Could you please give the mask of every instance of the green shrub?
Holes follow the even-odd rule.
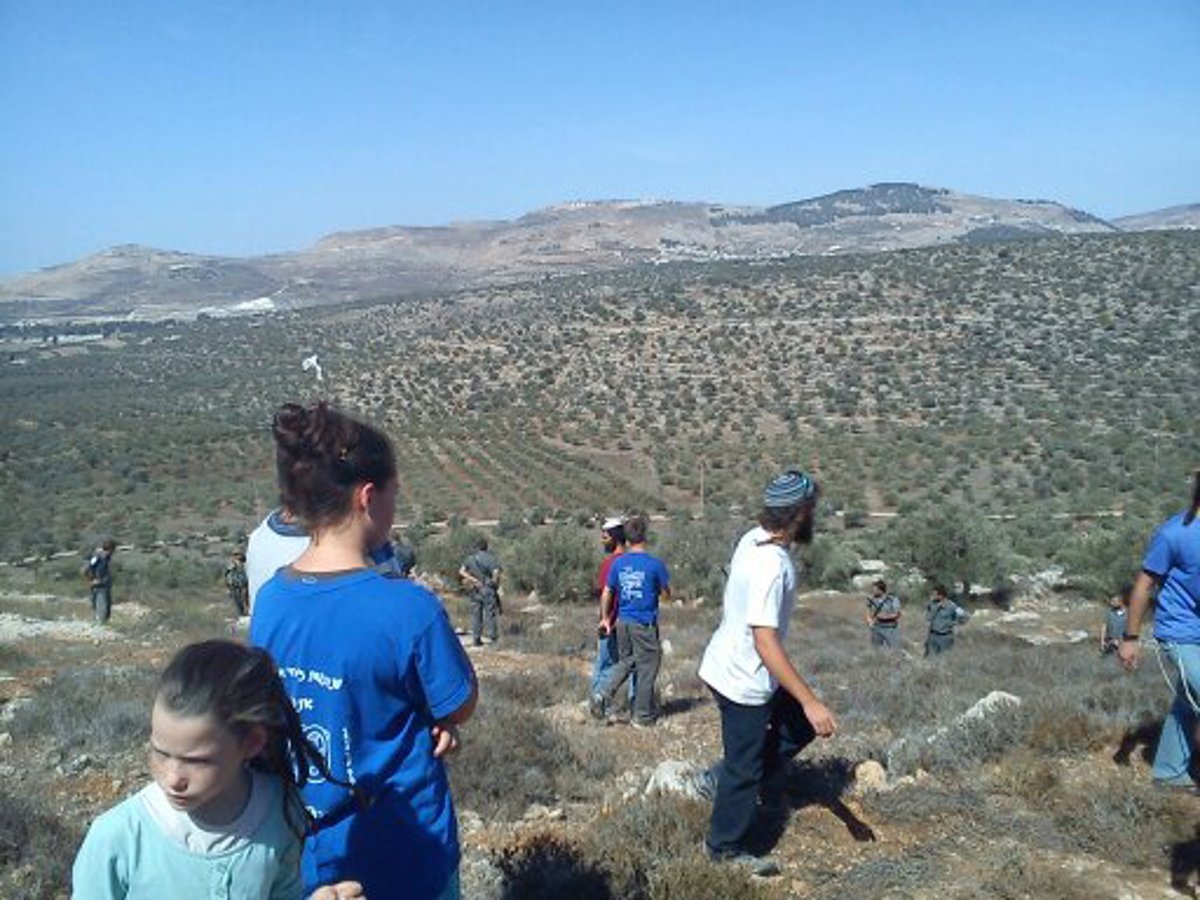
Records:
[[[666,562],[670,574],[673,595],[680,597],[695,597],[720,598],[724,590],[725,571],[740,533],[749,527],[749,523],[715,512],[708,517],[673,521],[662,537],[661,544],[653,550]]]
[[[1150,535],[1139,523],[1121,521],[1098,523],[1084,533],[1073,536],[1063,549],[1060,558],[1066,568],[1073,583],[1094,597],[1110,597],[1131,581],[1140,568],[1141,554]]]
[[[557,525],[531,530],[510,549],[506,563],[506,586],[521,592],[536,591],[541,600],[552,603],[590,601],[593,596],[593,583],[600,560],[599,547],[591,532],[573,526]]]
[[[510,510],[506,510],[499,516],[496,532],[500,536],[511,539],[517,539],[527,533],[529,527],[521,513]]]
[[[437,536],[421,543],[419,554],[419,568],[423,571],[435,573],[451,583],[457,583],[457,574],[465,559],[475,551],[479,540],[485,537],[482,531],[466,525],[458,525]],[[507,568],[506,560],[500,559],[501,563]]]
[[[486,683],[482,690],[484,698],[464,734],[462,749],[448,760],[448,768],[456,802],[460,807],[473,810],[488,818],[518,819],[532,803],[554,804],[568,797],[586,795],[595,785],[580,775],[569,743],[540,712],[518,705],[499,696],[488,697]]]
[[[930,579],[944,583],[950,590],[959,581],[967,592],[973,584],[994,585],[1009,574],[1009,550],[1001,532],[976,509],[961,504],[949,503],[926,508],[911,518],[895,524],[889,531],[893,558],[918,569]]]
[[[857,569],[859,557],[851,545],[837,537],[818,534],[811,545],[803,552],[808,562],[807,575],[809,584],[837,590],[844,590],[849,587],[850,581]]]
[[[498,865],[504,877],[503,900],[543,900],[547,898],[571,898],[575,900],[615,900],[607,875],[594,863],[583,858],[579,850],[560,837],[543,833],[524,840],[516,846],[507,849],[499,856]]]

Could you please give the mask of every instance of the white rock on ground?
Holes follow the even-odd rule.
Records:
[[[1020,697],[1004,691],[992,691],[978,701],[956,719],[954,725],[959,726],[968,726],[975,722],[981,721],[990,715],[1002,709],[1013,706],[1019,706],[1022,702]],[[948,729],[943,728],[938,730],[935,735],[943,733]],[[929,740],[933,741],[933,735]]]
[[[667,793],[676,794],[695,799],[702,799],[696,787],[696,777],[699,771],[695,765],[680,760],[666,760],[658,765],[650,776],[643,793],[648,796],[657,793]]]
[[[864,794],[889,790],[887,772],[881,763],[875,760],[867,760],[854,767],[854,780],[851,790],[852,796],[860,796]]]
[[[1040,621],[1042,617],[1039,613],[1027,610],[1003,613],[992,622],[986,623],[991,627],[1003,624],[1008,624],[1024,622],[1032,623]]]
[[[981,726],[988,718],[1021,705],[1021,697],[1002,691],[992,691],[975,703],[952,722],[935,730],[924,738],[926,744],[934,744],[957,735],[969,734]],[[888,752],[888,769],[895,769],[894,762],[914,738],[903,738],[893,743]]]

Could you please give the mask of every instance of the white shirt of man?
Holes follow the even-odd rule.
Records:
[[[736,703],[755,706],[767,703],[779,685],[767,670],[755,647],[752,628],[758,626],[777,629],[781,641],[785,639],[795,599],[796,585],[795,567],[785,548],[770,540],[770,533],[757,526],[742,537],[734,552],[724,593],[722,621],[706,648],[699,671],[700,678],[720,694]]]

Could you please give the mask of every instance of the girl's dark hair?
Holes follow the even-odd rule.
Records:
[[[646,517],[640,513],[634,513],[627,517],[624,523],[624,528],[625,536],[630,544],[642,544],[646,542],[648,535],[648,523]]]
[[[262,753],[251,761],[251,766],[278,776],[284,787],[285,815],[290,827],[302,838],[312,821],[301,799],[300,789],[308,782],[310,767],[332,781],[323,757],[304,736],[299,717],[279,678],[276,664],[267,651],[226,640],[211,640],[186,646],[178,652],[161,675],[156,698],[165,710],[182,717],[209,716],[240,740],[255,726],[263,727],[268,737]]]
[[[772,533],[776,533],[788,531],[792,528],[805,504],[798,504],[793,506],[783,507],[762,507],[759,512],[757,520],[759,525],[765,530]]]
[[[289,403],[281,406],[275,415],[272,428],[276,446],[276,464],[281,500],[284,507],[302,520],[310,530],[338,522],[349,515],[354,488],[365,483],[383,485],[396,476],[395,456],[390,441],[382,431],[319,402],[307,407]]]
[[[1190,525],[1200,510],[1200,468],[1193,473],[1193,491],[1192,495],[1191,506],[1185,514],[1183,521],[1184,526]]]

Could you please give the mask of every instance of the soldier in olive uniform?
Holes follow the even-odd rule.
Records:
[[[231,561],[224,571],[224,578],[231,604],[239,618],[247,615],[249,610],[249,584],[245,566],[245,554],[239,551],[232,554]]]
[[[898,597],[888,593],[886,582],[881,579],[874,582],[872,596],[867,599],[867,607],[866,620],[870,627],[872,647],[900,647],[899,622],[901,615],[901,605]]]
[[[1133,586],[1128,584],[1119,594],[1110,598],[1109,606],[1106,612],[1104,625],[1101,632],[1100,649],[1102,655],[1106,655],[1119,649],[1121,641],[1126,629],[1128,598]]]
[[[954,630],[957,625],[966,621],[971,614],[949,598],[945,587],[939,583],[934,589],[934,594],[926,609],[929,629],[925,647],[924,656],[936,655],[950,650],[954,643]]]
[[[497,616],[501,613],[500,596],[500,577],[502,568],[498,560],[488,549],[487,539],[480,538],[476,546],[476,551],[466,558],[459,570],[459,577],[469,590],[469,601],[471,605],[471,624],[473,644],[480,647],[484,631],[493,644],[498,638]]]

